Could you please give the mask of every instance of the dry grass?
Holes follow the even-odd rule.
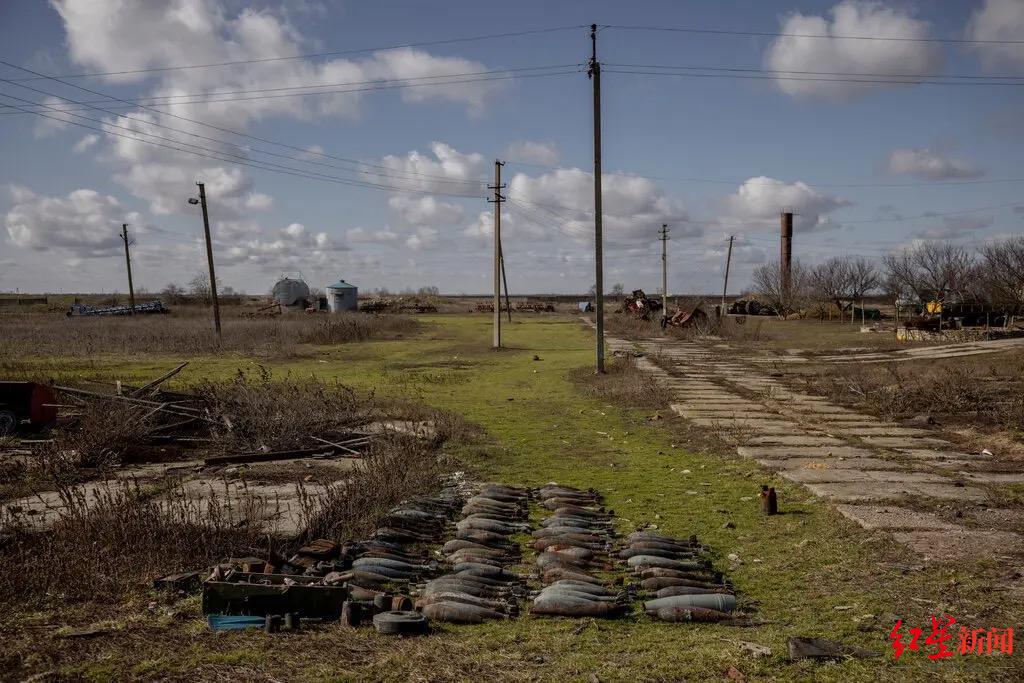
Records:
[[[671,401],[671,393],[657,382],[654,377],[638,368],[632,357],[626,356],[617,358],[606,364],[606,373],[597,375],[591,368],[580,368],[570,372],[570,378],[576,383],[583,395],[635,408],[663,409],[667,407]]]
[[[274,357],[299,355],[301,345],[327,345],[369,340],[398,338],[416,331],[420,323],[410,317],[398,315],[342,314],[307,315],[298,313],[266,318],[244,318],[237,315],[225,316],[222,322],[222,342],[218,344],[212,332],[212,322],[204,309],[176,309],[173,314],[111,318],[70,318],[57,314],[9,313],[0,314],[0,325],[5,330],[0,339],[0,358],[91,356],[110,354],[166,353],[186,356],[226,353],[240,353]]]
[[[970,363],[961,358],[951,363],[933,363],[926,366],[893,363],[884,365],[850,364],[834,366],[803,378],[809,389],[826,395],[838,402],[865,408],[888,419],[901,420],[924,414],[932,416],[941,422],[952,425],[963,424],[1024,432],[1024,359],[1009,357],[1004,359]]]
[[[245,511],[234,509],[213,498],[203,501],[193,499],[180,490],[173,490],[157,499],[132,482],[121,482],[97,490],[88,503],[82,490],[65,487],[59,489],[65,506],[53,526],[44,533],[10,523],[2,532],[8,539],[0,552],[0,597],[11,602],[31,601],[38,609],[49,602],[110,601],[128,595],[164,573],[206,567],[224,557],[266,546],[266,539],[259,531],[245,527]]]

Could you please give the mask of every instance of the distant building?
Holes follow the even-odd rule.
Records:
[[[339,280],[338,282],[327,286],[326,290],[329,308],[332,313],[347,311],[358,311],[358,291],[356,286],[348,283],[343,280]]]

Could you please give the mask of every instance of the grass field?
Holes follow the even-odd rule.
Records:
[[[576,319],[559,316],[522,316],[506,330],[507,349],[490,351],[490,316],[424,316],[419,334],[402,339],[317,347],[310,356],[270,361],[231,356],[189,358],[191,366],[174,380],[180,386],[266,366],[275,376],[336,378],[354,387],[413,399],[461,414],[487,431],[484,442],[454,452],[472,475],[521,486],[551,481],[599,489],[622,520],[622,529],[649,522],[670,534],[696,534],[715,552],[716,564],[734,583],[743,608],[761,625],[746,627],[657,623],[639,615],[615,621],[521,619],[472,627],[445,627],[429,638],[397,640],[331,625],[295,635],[266,636],[261,633],[210,634],[203,625],[196,598],[173,605],[171,613],[146,608],[151,596],[141,586],[136,598],[123,605],[45,605],[30,613],[9,614],[0,629],[5,644],[0,669],[19,675],[49,670],[93,680],[112,678],[286,680],[722,680],[731,665],[751,680],[895,681],[918,680],[1022,680],[1020,656],[959,656],[932,662],[921,649],[894,662],[887,637],[897,619],[929,630],[929,615],[952,614],[959,623],[979,627],[1018,625],[1022,607],[991,594],[987,574],[1014,571],[995,559],[981,563],[981,574],[928,566],[900,545],[864,532],[803,491],[723,452],[702,434],[691,432],[669,412],[616,404],[581,389],[571,372],[593,361],[592,335]],[[84,377],[130,381],[150,378],[176,365],[182,358],[142,354],[130,357],[95,355],[67,364],[53,358],[26,360],[25,366]],[[874,651],[880,657],[821,664],[786,660],[786,639],[798,635],[836,639]],[[43,627],[56,622],[73,626],[108,625],[114,632],[91,640],[52,640]],[[763,482],[777,486],[783,514],[769,519],[759,516],[757,494]],[[759,658],[744,652],[743,641],[769,646],[773,654]]]

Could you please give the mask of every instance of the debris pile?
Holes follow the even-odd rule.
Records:
[[[71,305],[66,314],[69,317],[112,316],[126,316],[138,314],[163,314],[171,312],[159,299],[132,306],[128,305],[104,307],[99,307],[76,303]]]
[[[413,313],[420,314],[437,312],[437,306],[429,301],[416,297],[376,297],[359,304],[359,310],[372,313]]]
[[[629,312],[643,320],[649,320],[652,314],[662,309],[662,303],[658,299],[647,296],[641,288],[633,291],[631,295],[626,297],[623,301],[621,312]]]

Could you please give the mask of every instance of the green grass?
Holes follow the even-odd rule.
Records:
[[[476,476],[522,486],[552,481],[600,490],[627,527],[652,522],[668,533],[698,536],[713,549],[716,565],[734,582],[742,605],[762,626],[663,625],[638,614],[618,621],[586,623],[527,618],[475,627],[445,627],[429,638],[394,640],[332,626],[297,635],[185,633],[185,625],[142,627],[149,645],[143,652],[117,641],[91,642],[80,658],[64,654],[64,670],[87,674],[117,671],[116,676],[181,679],[196,671],[203,677],[270,677],[292,680],[434,680],[453,679],[536,680],[586,680],[593,673],[601,680],[717,680],[733,665],[751,680],[1020,680],[1019,657],[959,657],[933,663],[922,651],[893,662],[887,636],[896,619],[927,628],[929,613],[948,613],[970,627],[1014,626],[1021,609],[992,594],[990,580],[973,569],[931,568],[888,539],[863,532],[804,491],[718,449],[664,412],[665,420],[648,421],[651,411],[616,406],[584,396],[568,377],[570,370],[593,363],[592,335],[573,318],[525,315],[505,330],[506,350],[490,351],[490,316],[423,316],[426,328],[418,338],[321,348],[314,357],[268,364],[274,374],[327,376],[379,394],[402,395],[463,414],[486,429],[489,440],[456,453]],[[786,638],[799,635],[836,639],[878,652],[881,658],[821,664],[786,660]],[[180,359],[178,358],[94,358],[74,374],[138,382],[161,374]],[[175,381],[182,386],[203,377],[225,377],[256,366],[246,358],[197,358]],[[759,516],[757,494],[762,482],[777,486],[783,514],[769,519]],[[770,646],[773,655],[759,659],[742,653],[740,640]]]

